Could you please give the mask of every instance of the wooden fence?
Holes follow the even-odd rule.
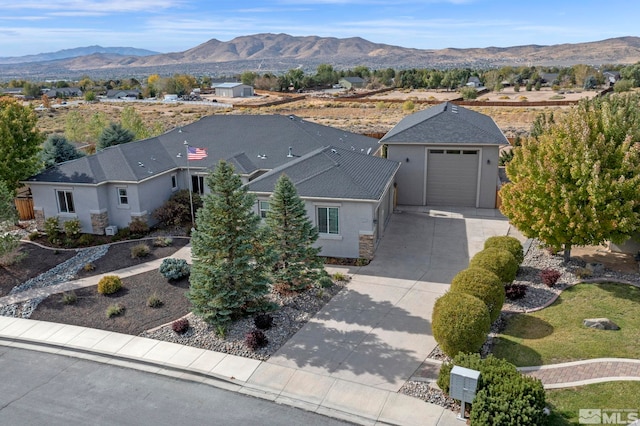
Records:
[[[20,220],[31,220],[35,219],[33,200],[32,198],[15,198],[14,200],[18,213]]]

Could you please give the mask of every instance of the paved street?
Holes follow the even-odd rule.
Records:
[[[346,425],[347,423],[310,412],[206,385],[101,363],[58,355],[0,346],[0,381],[2,388],[0,395],[0,425],[83,425],[134,425],[138,426],[185,425],[304,425],[313,426]]]

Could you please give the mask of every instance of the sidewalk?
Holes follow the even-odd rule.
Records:
[[[532,367],[521,367],[518,370],[528,375],[538,378],[543,382],[545,389],[553,389],[571,387],[610,381],[625,380],[629,380],[640,381],[640,360],[635,359],[613,358],[600,358],[596,359],[579,361],[557,364]]]

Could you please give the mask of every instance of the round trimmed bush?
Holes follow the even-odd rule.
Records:
[[[504,286],[498,277],[493,272],[480,268],[468,268],[458,273],[453,279],[451,283],[451,292],[460,292],[474,296],[483,301],[488,308],[490,320],[493,323],[498,317],[505,300],[505,290]]]
[[[509,251],[494,247],[490,247],[479,252],[471,259],[469,266],[488,270],[496,274],[503,284],[509,284],[515,279],[519,265],[514,257]]]
[[[442,351],[452,358],[460,352],[477,352],[485,341],[490,328],[491,323],[487,307],[483,301],[474,296],[458,292],[448,292],[436,300],[432,315],[432,332]]]
[[[485,249],[492,247],[500,248],[509,251],[514,257],[519,266],[523,262],[524,258],[524,254],[522,245],[518,239],[514,237],[510,236],[494,236],[489,238],[485,241],[484,248]]]
[[[97,290],[99,294],[107,295],[116,293],[118,291],[122,288],[122,283],[120,278],[116,275],[107,275],[100,279],[97,286]]]
[[[182,259],[170,258],[164,258],[159,268],[159,272],[166,278],[170,280],[177,280],[187,276],[190,274],[190,267],[186,260]]]

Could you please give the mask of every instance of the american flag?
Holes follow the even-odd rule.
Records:
[[[206,150],[207,149],[194,147],[189,146],[187,149],[188,153],[188,157],[187,155],[188,160],[200,160],[205,158],[208,156]]]

